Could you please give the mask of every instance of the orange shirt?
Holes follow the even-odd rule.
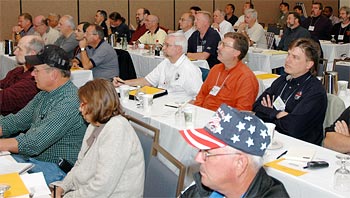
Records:
[[[210,71],[207,78],[203,84],[196,98],[195,105],[203,107],[211,110],[216,111],[222,103],[226,103],[226,104],[239,110],[247,110],[251,111],[254,103],[256,99],[258,93],[259,85],[255,75],[248,66],[239,61],[236,66],[226,71],[223,63],[218,64],[213,67]],[[212,89],[216,85],[222,87],[216,96],[209,94]]]

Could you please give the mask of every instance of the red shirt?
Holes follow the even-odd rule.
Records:
[[[3,80],[0,80],[0,88],[3,90],[0,90],[0,115],[6,115],[12,113],[16,113],[20,110],[37,94],[39,90],[37,89],[35,81],[33,76],[31,76],[31,71],[22,72],[24,71],[23,66],[19,66],[9,72]]]
[[[142,25],[137,27],[135,31],[132,35],[130,42],[131,44],[133,41],[137,41],[147,30],[145,26],[145,24]]]
[[[226,71],[224,64],[221,63],[214,66],[210,71],[207,78],[203,84],[196,98],[195,105],[197,105],[211,110],[216,111],[222,103],[226,103],[226,104],[239,110],[246,110],[251,111],[254,103],[256,99],[258,93],[259,85],[255,75],[248,66],[239,61],[236,66]],[[221,87],[222,87],[216,96],[209,94],[212,89],[215,85]]]

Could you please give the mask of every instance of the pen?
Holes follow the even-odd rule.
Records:
[[[276,158],[277,159],[278,159],[285,155],[288,151],[287,149],[286,151],[285,151]]]
[[[175,108],[179,108],[176,106],[165,104],[165,106]]]

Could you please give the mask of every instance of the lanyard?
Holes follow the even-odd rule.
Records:
[[[300,85],[299,84],[287,98],[285,101],[285,104],[287,104],[287,103],[290,98],[295,92]],[[288,81],[287,81],[282,90],[279,96],[282,100],[282,97],[281,97],[284,92],[286,87],[288,83]],[[303,84],[311,78],[311,75],[302,83]]]
[[[220,90],[222,88],[228,78],[229,78],[230,74],[224,79],[224,80],[220,87]],[[218,78],[217,78],[215,86],[217,86],[219,78],[220,78],[221,73],[220,71]]]

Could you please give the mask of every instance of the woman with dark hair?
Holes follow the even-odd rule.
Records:
[[[144,179],[144,171],[145,171],[142,147],[136,134],[129,122],[124,118],[118,96],[112,83],[103,79],[96,79],[87,83],[79,89],[78,93],[80,101],[80,110],[85,120],[90,123],[87,129],[78,158],[74,166],[63,181],[52,183],[57,186],[56,191],[56,197],[142,197],[143,193]]]
[[[128,42],[130,39],[130,31],[128,27],[129,26],[125,24],[125,18],[121,16],[118,12],[113,12],[109,15],[109,19],[106,22],[107,27],[108,29],[108,33],[109,35],[113,33],[118,33],[118,37],[126,36]]]

